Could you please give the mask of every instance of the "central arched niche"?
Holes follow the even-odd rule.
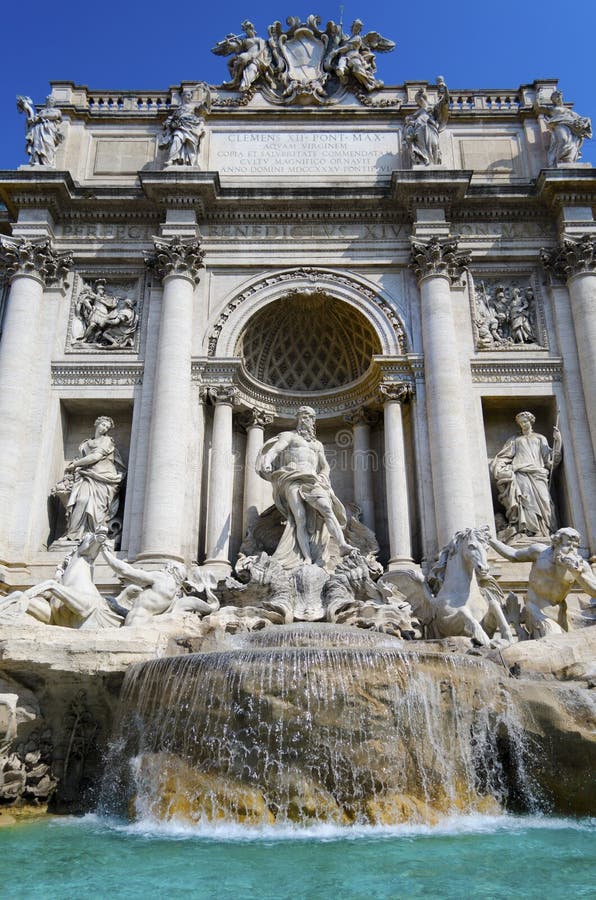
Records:
[[[236,348],[237,355],[241,357],[248,372],[260,382],[282,391],[310,393],[326,390],[334,390],[356,381],[366,373],[374,355],[382,352],[380,341],[371,323],[354,307],[321,291],[303,291],[297,290],[267,305],[253,316],[241,335]]]

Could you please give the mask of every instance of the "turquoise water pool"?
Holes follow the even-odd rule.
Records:
[[[9,898],[42,898],[48,900],[79,898],[166,898],[175,897],[276,900],[409,898],[465,898],[565,900],[596,897],[596,819],[578,821],[532,817],[464,817],[449,820],[437,828],[406,826],[391,828],[338,829],[326,826],[311,830],[252,830],[240,827],[160,827],[145,823],[130,824],[89,815],[82,819],[68,818],[37,821],[0,830],[0,896]]]

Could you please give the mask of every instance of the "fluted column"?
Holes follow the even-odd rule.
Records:
[[[9,276],[10,286],[1,337],[0,374],[0,559],[10,554],[11,521],[15,515],[14,501],[24,444],[31,439],[29,413],[32,397],[36,390],[35,377],[37,347],[36,340],[44,288],[51,282],[63,280],[72,262],[71,253],[56,253],[47,237],[36,240],[2,237],[0,241],[0,264]]]
[[[208,395],[214,405],[213,423],[209,475],[206,532],[206,559],[204,564],[217,573],[228,574],[231,568],[229,557],[229,546],[231,530],[234,473],[233,440],[233,408],[237,402],[237,390],[230,386],[221,386],[208,389]]]
[[[410,400],[412,396],[412,384],[400,382],[386,382],[379,385],[379,399],[383,403],[384,417],[384,435],[385,441],[384,466],[386,485],[388,527],[390,552],[389,569],[394,569],[405,563],[411,563],[411,535],[402,410],[402,404]]]
[[[156,254],[147,258],[148,265],[164,282],[156,361],[141,543],[141,558],[169,558],[183,560],[185,517],[185,492],[190,421],[191,375],[191,345],[194,291],[197,284],[204,254],[197,239],[184,239],[174,237],[166,240],[154,239]]]
[[[252,525],[262,510],[263,480],[256,471],[256,460],[264,442],[264,428],[273,422],[273,417],[256,408],[252,408],[245,413],[241,422],[246,432],[246,442],[244,472],[243,515],[243,536]]]
[[[582,383],[587,415],[594,452],[596,452],[596,235],[585,235],[579,240],[564,239],[559,247],[553,251],[542,250],[543,265],[554,274],[564,276],[567,281]]]
[[[452,308],[451,284],[459,278],[469,261],[469,255],[457,252],[457,241],[432,238],[427,244],[413,242],[412,265],[419,283],[428,423],[437,534],[440,545],[447,543],[456,531],[475,524],[475,508],[467,436],[467,425],[457,337]]]
[[[371,426],[377,417],[374,412],[364,407],[360,408],[344,415],[344,420],[352,426],[352,460],[354,491],[354,499],[361,511],[361,519],[364,524],[373,531],[375,531],[375,514],[373,480],[373,471],[371,447]]]

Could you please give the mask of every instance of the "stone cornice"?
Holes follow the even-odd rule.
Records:
[[[564,238],[559,246],[553,250],[542,249],[541,256],[543,264],[552,274],[564,277],[568,279],[576,275],[588,273],[596,274],[596,234],[586,234],[577,240]]]
[[[563,361],[558,358],[547,360],[502,360],[488,361],[475,359],[471,361],[472,381],[476,383],[489,383],[518,384],[522,386],[526,383],[549,383],[562,381]]]
[[[596,203],[596,168],[577,168],[545,169],[540,172],[536,182],[535,195],[549,207],[556,211],[563,205],[572,205],[589,206]]]
[[[412,240],[412,251],[411,266],[414,271],[416,278],[420,281],[426,277],[441,276],[447,277],[453,284],[460,280],[464,270],[471,263],[471,253],[458,251],[458,238],[440,239],[434,236],[428,241],[424,243]]]
[[[171,276],[177,276],[191,280],[196,286],[200,279],[200,269],[204,268],[203,260],[204,254],[199,240],[195,238],[186,239],[178,236],[166,239],[154,237],[155,254],[145,254],[145,260],[148,267],[161,279]]]
[[[471,170],[453,170],[433,168],[426,169],[404,170],[394,171],[391,178],[390,196],[393,201],[410,212],[421,207],[442,208],[449,211],[454,203],[462,201],[468,192],[473,173]]]
[[[24,238],[0,237],[0,264],[6,271],[9,279],[22,274],[40,280],[44,285],[55,283],[63,284],[69,270],[73,263],[72,252],[55,252],[49,238],[32,239]]]
[[[73,362],[69,363],[53,363],[51,369],[53,386],[108,385],[136,385],[142,383],[144,367],[142,363],[104,363]]]

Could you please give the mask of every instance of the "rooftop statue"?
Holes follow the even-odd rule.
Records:
[[[181,102],[179,106],[173,108],[163,124],[163,135],[159,142],[160,146],[167,147],[168,155],[165,165],[166,167],[174,165],[197,166],[201,141],[206,132],[205,125],[205,116],[209,113],[211,106],[211,92],[206,84],[202,83],[198,86],[198,96],[195,98],[195,90],[187,89],[182,91]]]
[[[547,153],[547,162],[549,166],[554,167],[565,164],[573,164],[581,158],[581,150],[584,139],[592,139],[592,127],[590,119],[582,116],[567,107],[563,101],[563,94],[556,89],[551,95],[550,104],[544,105],[538,96],[535,106],[536,111],[545,117],[546,126],[550,133],[550,141]]]
[[[287,17],[288,29],[284,31],[279,20],[268,27],[267,41],[257,36],[254,26],[249,20],[242,23],[243,35],[229,34],[213,48],[214,54],[233,57],[227,62],[232,80],[223,83],[224,88],[244,93],[262,86],[271,99],[288,102],[297,99],[322,103],[327,102],[351,82],[355,89],[370,92],[382,87],[382,82],[376,78],[375,52],[389,52],[396,44],[374,31],[362,34],[362,20],[354,20],[349,34],[344,33],[342,25],[329,20],[324,30],[320,28],[321,18],[311,14],[304,23],[299,17]]]
[[[56,107],[54,98],[50,95],[47,99],[44,107],[37,111],[30,96],[17,96],[17,109],[26,114],[26,151],[30,158],[30,165],[35,166],[54,166],[56,151],[59,145],[64,139],[64,135],[61,129],[62,117],[61,111]]]
[[[439,134],[446,126],[449,114],[449,91],[443,79],[438,76],[437,81],[439,99],[434,105],[430,105],[426,89],[422,88],[417,92],[415,97],[418,109],[407,117],[405,121],[404,136],[409,149],[412,164],[433,165],[439,165],[442,161],[439,140]]]

